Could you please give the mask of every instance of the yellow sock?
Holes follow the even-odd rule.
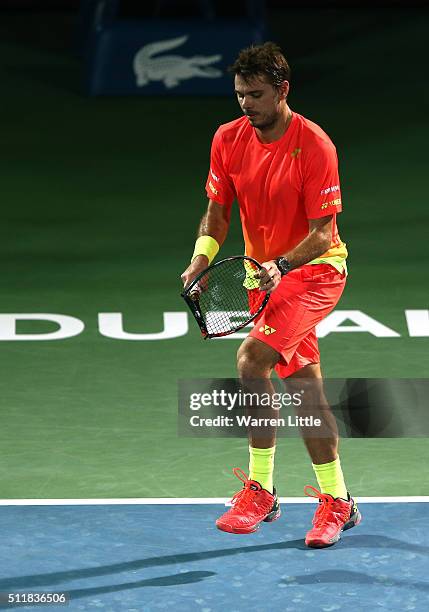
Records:
[[[313,464],[313,468],[319,485],[320,491],[323,493],[332,495],[334,498],[339,497],[347,500],[347,490],[344,479],[339,457],[337,459],[329,463],[321,464],[317,465]]]
[[[260,483],[262,487],[272,493],[273,491],[273,474],[274,464],[275,446],[271,448],[253,448],[249,446],[250,457],[249,466],[249,478]]]

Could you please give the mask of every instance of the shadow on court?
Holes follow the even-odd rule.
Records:
[[[281,584],[289,586],[293,584],[301,585],[324,584],[355,584],[390,587],[401,587],[429,592],[429,583],[421,582],[416,582],[378,575],[372,576],[359,572],[335,569],[336,570],[326,570],[307,575],[292,576],[286,581],[281,581]]]
[[[0,580],[0,590],[5,591],[13,589],[28,589],[45,585],[52,585],[74,580],[98,577],[108,575],[141,570],[146,568],[167,566],[174,564],[181,564],[235,556],[236,555],[293,549],[309,552],[302,539],[295,539],[290,541],[212,550],[189,553],[150,557],[150,558],[95,567],[78,569],[66,571],[14,577]],[[389,549],[425,555],[429,554],[429,547],[421,545],[408,543],[389,536],[364,534],[353,534],[353,536],[344,536],[338,546],[316,551],[320,555],[325,555],[335,550],[360,548]],[[212,572],[187,572],[189,573],[124,584],[121,588],[133,588],[133,585],[140,586],[165,586],[181,584],[180,577],[185,582],[199,581],[208,576],[214,575]],[[333,582],[341,581],[334,578],[342,575],[340,571],[327,572]],[[361,576],[365,578],[365,574],[343,571],[344,576]],[[79,589],[73,596],[77,597],[76,593],[84,593]],[[121,585],[110,588],[119,590]],[[99,592],[109,592],[110,587],[105,590]],[[312,576],[303,576],[307,580]],[[89,592],[97,591],[89,588]],[[165,583],[158,582],[165,579]],[[320,576],[325,574],[321,571]]]
[[[242,554],[255,553],[266,551],[293,548],[300,550],[308,550],[304,544],[303,540],[293,540],[286,542],[213,550],[191,553],[152,557],[144,559],[90,568],[86,568],[66,571],[24,576],[0,580],[0,590],[32,588],[48,584],[57,584],[67,581],[104,576],[143,569],[153,567],[202,561]]]

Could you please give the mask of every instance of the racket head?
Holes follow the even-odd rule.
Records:
[[[210,338],[222,337],[232,334],[249,325],[264,309],[270,297],[269,293],[259,290],[259,279],[254,278],[254,274],[264,269],[260,263],[251,257],[239,255],[225,258],[209,266],[197,275],[181,294],[196,320],[205,339]]]

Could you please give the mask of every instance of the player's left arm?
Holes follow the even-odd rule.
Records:
[[[283,256],[286,257],[290,265],[290,270],[306,264],[325,253],[330,247],[332,239],[332,223],[334,215],[327,216],[314,219],[309,219],[309,233],[298,245]]]
[[[306,154],[303,161],[303,193],[304,205],[309,225],[309,234],[289,252],[278,255],[287,258],[290,270],[302,266],[319,257],[328,250],[331,244],[333,231],[333,220],[336,214],[342,210],[342,206],[338,168],[338,160],[335,147],[329,139],[316,139]],[[267,269],[267,274],[261,275],[260,286],[262,290],[272,291],[280,284],[281,276],[275,261],[261,263],[263,267]],[[326,215],[327,210],[333,211],[334,214]]]
[[[330,248],[332,237],[332,223],[334,215],[330,215],[314,219],[309,219],[309,233],[302,241],[291,250],[285,253],[281,255],[287,258],[291,270],[306,264],[325,253]],[[271,292],[277,287],[281,280],[281,276],[275,261],[272,260],[261,264],[267,270],[267,274],[261,275],[260,280],[260,289]]]

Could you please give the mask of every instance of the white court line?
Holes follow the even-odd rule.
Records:
[[[0,500],[0,506],[65,506],[88,505],[174,505],[178,504],[182,505],[205,504],[225,504],[229,502],[231,498],[122,498],[78,499],[6,499]],[[429,496],[395,496],[391,497],[357,497],[356,501],[360,503],[410,503],[414,502],[429,503]],[[280,503],[300,504],[305,503],[316,503],[316,500],[309,497],[280,497]]]

